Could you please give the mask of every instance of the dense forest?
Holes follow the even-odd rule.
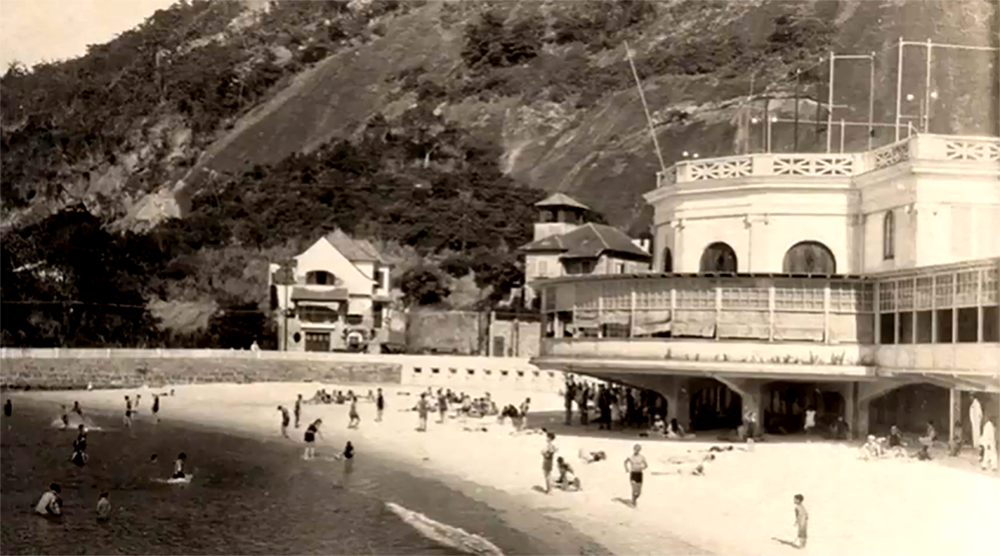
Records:
[[[249,18],[240,0],[190,0],[157,12],[141,25],[73,60],[28,68],[13,64],[0,79],[0,212],[6,223],[0,234],[0,346],[137,346],[246,347],[255,339],[267,348],[274,338],[266,304],[267,263],[286,260],[335,227],[373,241],[393,264],[401,304],[482,309],[519,303],[509,294],[522,284],[523,268],[515,249],[529,241],[535,204],[546,192],[516,182],[502,171],[504,152],[499,137],[443,116],[442,106],[510,98],[568,104],[578,110],[589,110],[610,90],[628,89],[631,76],[617,69],[594,66],[592,57],[617,46],[675,7],[648,0],[557,2],[544,21],[484,3],[476,15],[460,22],[460,64],[447,82],[427,78],[433,68],[413,67],[393,74],[398,99],[411,99],[405,109],[371,115],[356,132],[269,165],[249,163],[244,171],[210,174],[194,192],[183,217],[161,220],[151,227],[127,224],[128,202],[183,178],[203,153],[243,117],[327,57],[383,36],[392,20],[427,4],[417,0],[273,0],[269,10]],[[828,45],[833,27],[815,18],[775,17],[765,40],[752,44],[736,32],[737,18],[726,16],[726,2],[704,0],[703,11],[735,31],[674,43],[637,59],[642,72],[732,79],[767,57],[771,71],[788,72]]]

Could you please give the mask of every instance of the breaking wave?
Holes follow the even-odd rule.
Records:
[[[421,513],[410,510],[392,502],[387,502],[386,506],[406,523],[412,527],[425,537],[442,545],[457,549],[463,552],[480,556],[503,556],[503,552],[495,545],[483,537],[466,531],[462,529],[438,522]]]

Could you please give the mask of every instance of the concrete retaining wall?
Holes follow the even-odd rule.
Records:
[[[205,350],[59,349],[5,349],[0,349],[0,386],[9,388],[67,389],[84,388],[90,383],[96,388],[220,382],[295,382],[397,384],[454,388],[558,391],[565,381],[563,373],[556,371],[542,371],[523,358],[493,358],[474,356],[377,355],[337,353]]]

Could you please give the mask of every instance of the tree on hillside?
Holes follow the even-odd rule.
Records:
[[[407,270],[400,279],[400,287],[404,295],[404,301],[407,306],[419,305],[423,306],[441,303],[450,293],[445,278],[437,268],[425,264]]]

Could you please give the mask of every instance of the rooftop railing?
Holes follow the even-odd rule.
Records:
[[[907,139],[866,152],[818,154],[766,153],[682,161],[675,164],[663,172],[658,173],[658,187],[699,181],[771,176],[791,176],[824,178],[851,177],[914,160],[952,161],[994,164],[1000,163],[1000,138],[919,134]]]

